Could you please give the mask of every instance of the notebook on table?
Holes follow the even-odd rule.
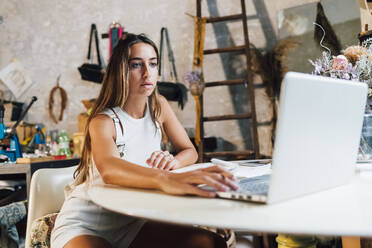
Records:
[[[281,88],[279,110],[272,164],[271,174],[250,178],[244,178],[239,181],[240,187],[239,191],[223,192],[217,192],[218,197],[232,199],[266,203],[272,203],[324,190],[348,183],[353,175],[358,149],[367,94],[367,84],[306,74],[290,72],[285,75]]]

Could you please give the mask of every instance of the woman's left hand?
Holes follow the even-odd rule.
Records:
[[[174,156],[167,151],[156,151],[151,154],[151,156],[146,161],[147,164],[153,168],[157,168],[163,170],[172,170],[176,168],[179,164],[178,160],[174,158]]]

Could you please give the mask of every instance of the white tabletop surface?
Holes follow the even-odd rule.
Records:
[[[191,196],[173,196],[151,190],[139,190],[107,185],[98,185],[91,188],[88,193],[95,203],[107,209],[120,213],[164,222],[190,225],[194,224],[248,231],[299,234],[359,236],[372,237],[372,171],[357,172],[351,183],[328,190],[279,203],[268,205],[221,199],[209,199]]]

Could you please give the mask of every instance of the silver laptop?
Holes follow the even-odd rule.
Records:
[[[353,174],[357,155],[367,94],[367,85],[362,83],[292,72],[285,75],[282,85],[280,97],[279,115],[277,124],[271,175],[265,175],[257,177],[241,179],[239,183],[241,188],[239,191],[229,192],[217,192],[217,197],[266,203],[272,203],[327,189],[348,183]]]

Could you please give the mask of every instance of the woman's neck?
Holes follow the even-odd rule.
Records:
[[[147,97],[135,97],[137,98],[132,97],[128,97],[128,98],[124,106],[124,111],[132,117],[137,119],[142,118],[145,116],[146,105],[147,101]]]

